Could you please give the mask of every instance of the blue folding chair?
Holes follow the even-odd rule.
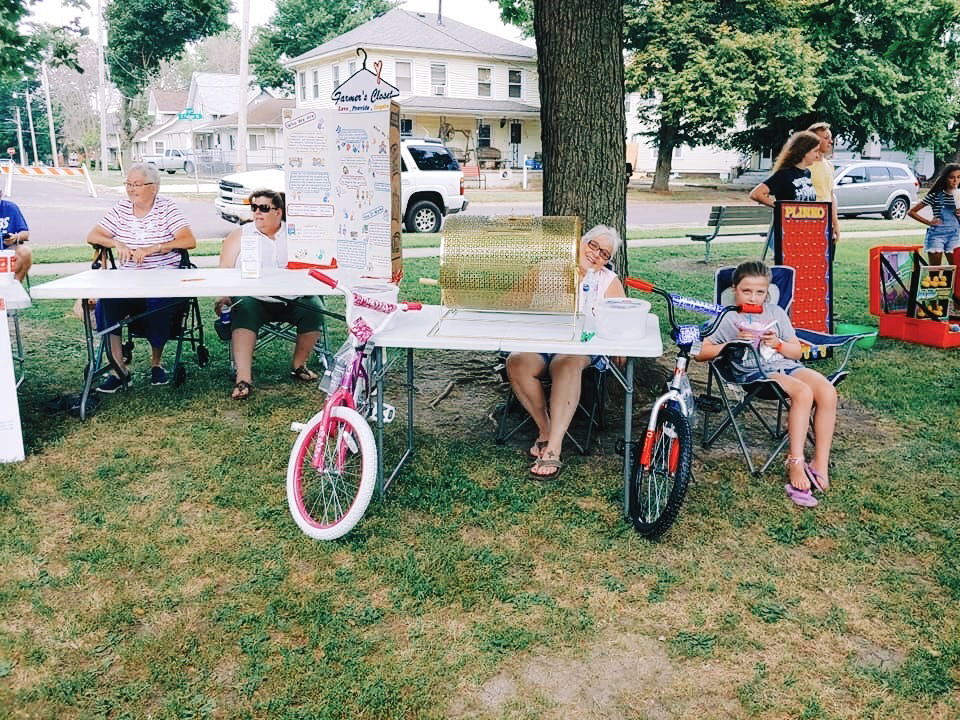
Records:
[[[709,449],[731,428],[735,434],[742,454],[751,473],[761,475],[780,454],[788,441],[785,419],[789,406],[789,398],[777,383],[762,371],[758,351],[751,342],[731,342],[726,345],[721,353],[709,363],[706,393],[700,399],[703,421],[702,446]],[[856,341],[872,334],[836,335],[795,327],[798,339],[810,348],[809,358],[802,359],[805,364],[829,362],[833,365],[824,375],[836,387],[850,374],[846,367]],[[796,272],[792,266],[771,266],[772,279],[768,301],[776,303],[790,316],[793,301]],[[755,419],[772,444],[763,450],[763,460],[758,469],[747,441],[747,428],[741,420],[749,416]],[[715,277],[715,301],[722,305],[734,304],[732,283],[735,267],[729,266],[717,269]],[[733,368],[734,363],[757,368],[750,382],[739,382]],[[766,416],[757,401],[767,401],[774,403],[775,417]],[[711,428],[710,417],[713,411],[722,413],[723,418],[717,427]]]

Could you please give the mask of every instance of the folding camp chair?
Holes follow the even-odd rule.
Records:
[[[606,383],[607,371],[592,367],[584,368],[581,385],[581,393],[574,419],[581,418],[584,425],[581,438],[572,434],[573,424],[567,429],[566,436],[581,455],[589,454],[594,438],[595,431],[604,429],[605,425],[604,411],[606,396]],[[506,355],[502,353],[495,368],[508,386],[508,394],[503,404],[498,406],[497,428],[494,440],[496,444],[502,445],[519,430],[532,422],[532,418],[524,410],[509,384],[506,372]],[[517,408],[524,417],[509,428],[510,415]],[[549,394],[550,381],[548,376],[544,381],[545,391]]]
[[[199,367],[205,367],[209,362],[209,351],[204,344],[204,333],[198,298],[186,298],[177,302],[177,311],[171,316],[170,340],[176,343],[175,355],[171,373],[171,384],[175,387],[182,385],[186,377],[186,369],[182,361],[184,346],[189,346],[194,353]],[[141,320],[147,313],[142,313],[127,320],[122,323],[122,351],[124,363],[130,365],[135,339],[145,337]],[[111,248],[95,245],[95,256],[91,266],[94,269],[116,269],[116,263]],[[189,269],[197,267],[191,261],[187,250],[179,248],[180,260],[178,269]],[[101,340],[98,358],[109,357],[107,346],[109,335],[104,335]]]
[[[703,421],[702,447],[711,448],[727,430],[732,429],[750,472],[755,475],[762,474],[780,454],[788,440],[785,418],[789,408],[789,398],[777,383],[760,370],[760,358],[757,350],[751,342],[731,342],[726,345],[721,353],[709,363],[706,393],[700,399]],[[816,352],[809,353],[814,359],[805,362],[819,362],[831,355],[832,370],[823,374],[836,387],[850,374],[846,367],[856,341],[870,334],[836,335],[795,328],[798,339]],[[771,271],[773,276],[768,301],[777,303],[789,316],[794,295],[795,269],[788,266],[772,266]],[[763,464],[757,468],[747,441],[747,427],[741,420],[752,417],[772,444],[763,450]],[[724,305],[733,304],[732,281],[735,267],[722,267],[715,272],[715,302]],[[759,378],[747,383],[738,383],[733,370],[733,362],[756,367]],[[713,411],[723,413],[723,420],[711,430],[710,417]],[[759,401],[773,404],[774,417],[765,415],[763,405]]]

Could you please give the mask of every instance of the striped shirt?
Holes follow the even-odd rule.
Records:
[[[952,214],[957,210],[954,194],[943,191],[939,191],[935,193],[929,193],[922,199],[922,203],[931,207],[935,219],[942,219],[945,211]]]
[[[128,199],[123,199],[115,206],[97,223],[115,238],[133,250],[172,241],[176,232],[189,225],[187,221],[171,199],[157,196],[151,209],[145,217],[139,219],[134,215],[132,202]],[[165,267],[179,267],[180,255],[176,250],[165,253],[156,253],[146,256],[142,265],[138,265],[131,259],[121,263],[119,267],[137,269],[153,269]]]

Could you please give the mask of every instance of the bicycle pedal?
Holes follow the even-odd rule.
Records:
[[[383,422],[386,424],[391,423],[395,419],[396,413],[396,408],[392,405],[384,402],[383,407]]]

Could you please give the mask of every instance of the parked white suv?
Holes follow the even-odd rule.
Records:
[[[401,203],[406,232],[431,233],[440,232],[444,215],[465,211],[469,203],[464,194],[463,175],[455,158],[439,139],[403,138],[401,144]],[[215,206],[221,217],[230,222],[243,223],[252,219],[248,203],[249,193],[258,188],[285,190],[284,172],[278,168],[228,175],[221,179]]]

